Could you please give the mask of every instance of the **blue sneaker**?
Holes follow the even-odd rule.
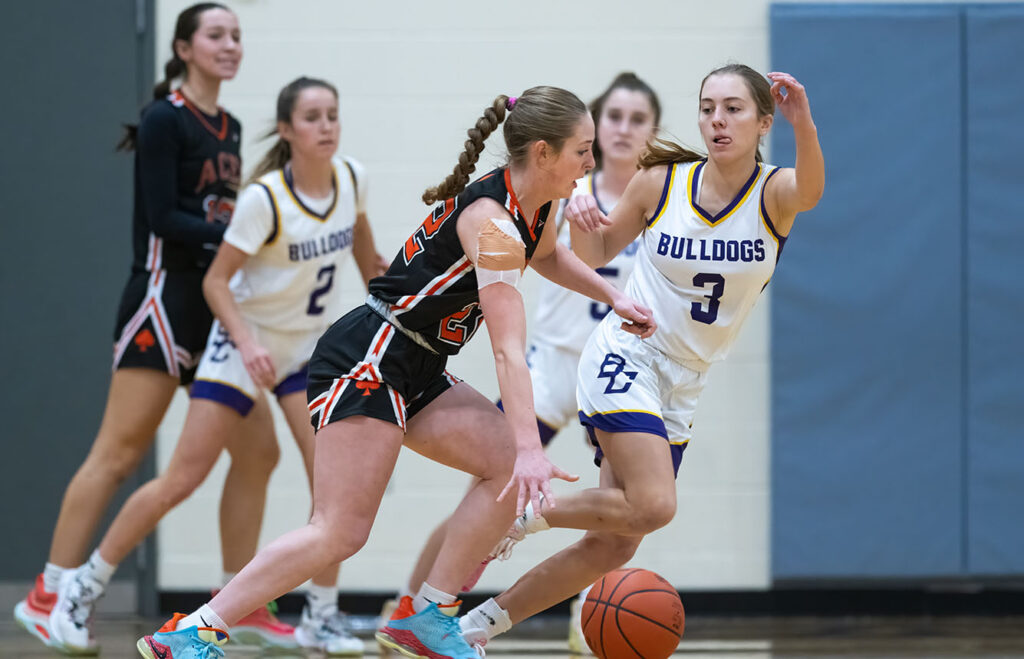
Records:
[[[209,627],[191,627],[176,631],[177,622],[185,617],[185,614],[177,613],[164,624],[158,632],[138,640],[137,647],[141,655],[147,659],[213,659],[224,657],[225,653],[221,648],[229,639],[228,634],[222,630]]]
[[[427,608],[420,612],[407,617],[389,620],[386,626],[376,632],[376,639],[381,645],[398,651],[408,657],[415,659],[480,659],[480,654],[468,644],[463,635],[456,617],[457,605],[445,606],[443,610],[432,602]]]

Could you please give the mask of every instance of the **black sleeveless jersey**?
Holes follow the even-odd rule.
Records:
[[[502,168],[493,171],[470,184],[461,194],[438,205],[409,238],[385,274],[372,280],[369,285],[370,294],[387,303],[391,315],[406,329],[416,332],[440,354],[456,354],[472,337],[483,320],[474,266],[464,252],[456,230],[457,219],[461,211],[480,198],[489,197],[505,207],[513,218],[526,248],[527,260],[532,257],[540,240],[551,206],[550,202],[541,207],[529,221],[524,218],[512,186],[508,169]]]
[[[204,271],[212,261],[232,213],[240,180],[240,122],[221,108],[215,117],[207,115],[176,90],[163,99],[153,101],[143,109],[138,129],[134,172],[133,271]]]

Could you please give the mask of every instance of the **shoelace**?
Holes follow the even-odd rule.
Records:
[[[333,613],[323,618],[320,622],[320,630],[326,630],[328,634],[347,638],[352,638],[351,634],[345,629],[347,619],[347,615],[343,612],[336,609]]]
[[[212,642],[204,642],[200,641],[200,647],[196,648],[197,654],[197,659],[211,659],[223,657],[225,656],[225,651]]]
[[[487,643],[485,638],[482,644],[478,644],[476,641],[471,645],[464,636],[459,622],[459,618],[442,614],[439,622],[444,633],[442,639],[450,635],[455,638],[460,639],[472,650],[480,657],[484,657],[483,644]]]
[[[68,612],[73,622],[79,626],[83,626],[87,625],[92,616],[94,606],[100,595],[80,578],[76,576],[71,585],[68,601],[69,605]]]

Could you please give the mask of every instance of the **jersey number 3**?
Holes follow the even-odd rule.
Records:
[[[707,308],[700,302],[691,302],[691,317],[696,321],[711,325],[717,318],[721,298],[724,292],[725,280],[721,274],[713,273],[699,273],[693,279],[694,287],[705,288],[708,284],[712,285],[710,294],[706,295],[707,303]]]

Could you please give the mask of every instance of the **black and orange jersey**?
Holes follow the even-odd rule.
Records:
[[[544,205],[528,220],[524,218],[518,201],[512,188],[508,169],[502,168],[493,171],[470,184],[461,194],[438,205],[407,240],[385,274],[372,280],[369,285],[370,294],[387,304],[390,315],[406,329],[417,333],[435,350],[442,354],[456,354],[473,336],[482,321],[475,268],[463,249],[456,231],[457,218],[462,210],[480,198],[489,197],[505,207],[513,218],[526,248],[527,260],[532,257],[540,240],[551,206],[550,202]]]
[[[205,270],[215,254],[233,210],[240,179],[240,151],[241,127],[239,121],[221,108],[216,116],[207,115],[186,98],[179,90],[162,99],[154,100],[143,109],[138,129],[134,170],[133,271],[170,270],[174,271]]]

